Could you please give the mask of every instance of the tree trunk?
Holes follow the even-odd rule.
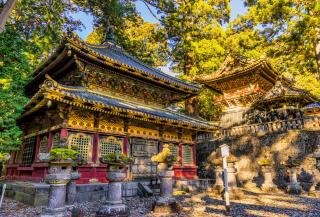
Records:
[[[13,8],[14,8],[17,1],[18,0],[7,0],[7,1],[4,6],[0,14],[0,32],[4,31],[5,29],[5,25],[8,18]]]

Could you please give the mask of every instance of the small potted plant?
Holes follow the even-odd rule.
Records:
[[[173,155],[170,149],[168,144],[164,144],[163,149],[161,152],[156,155],[152,156],[151,159],[154,162],[158,164],[158,168],[160,171],[167,170],[171,170],[174,164],[177,160],[177,157]]]

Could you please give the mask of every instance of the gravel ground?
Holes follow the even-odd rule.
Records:
[[[208,193],[203,193],[191,194],[177,197],[178,203],[182,209],[180,213],[175,215],[170,215],[173,217],[214,217],[229,216],[240,217],[244,216],[257,217],[273,217],[271,216],[283,217],[287,216],[294,217],[320,217],[320,198],[314,198],[306,196],[295,196],[282,193],[265,193],[248,191],[244,191],[243,199],[231,201],[231,213],[225,213],[224,202],[222,199]],[[0,217],[33,217],[38,216],[41,212],[41,207],[31,207],[7,198],[5,198],[3,206],[0,212]],[[171,216],[155,214],[151,212],[153,202],[155,201],[155,197],[143,198],[133,198],[125,199],[125,202],[128,206],[130,210],[130,217],[150,217]],[[99,207],[99,202],[91,202],[89,203],[78,203],[74,205],[80,217],[94,217]],[[74,207],[68,207],[69,211]]]

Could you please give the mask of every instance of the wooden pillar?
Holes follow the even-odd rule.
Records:
[[[53,136],[52,132],[49,132],[48,137],[48,152],[50,152],[52,146],[53,140]]]
[[[178,148],[179,154],[179,162],[182,166],[183,162],[182,149],[182,143],[179,144],[179,150]]]
[[[123,154],[127,155],[128,157],[128,141],[129,139],[127,134],[124,138],[123,147]]]
[[[92,161],[93,163],[97,163],[99,154],[99,134],[97,133],[96,132],[93,136],[93,140],[92,155]]]
[[[36,145],[35,150],[33,162],[36,163],[34,162],[39,162],[38,158],[37,157],[37,156],[39,152],[40,147],[40,143],[41,139],[39,134],[37,137],[36,135],[36,142],[35,147]]]

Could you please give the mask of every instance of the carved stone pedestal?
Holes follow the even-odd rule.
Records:
[[[75,201],[77,192],[76,187],[76,180],[78,180],[81,176],[82,175],[77,172],[71,172],[71,179],[67,185],[67,204],[69,204],[69,205],[74,203]]]
[[[295,167],[291,167],[290,169],[289,167],[288,173],[289,171],[290,182],[288,186],[287,185],[287,190],[289,193],[296,194],[300,194],[302,190],[302,188],[297,180],[297,168]]]
[[[277,186],[273,183],[272,178],[272,167],[270,166],[262,166],[262,172],[264,177],[264,181],[261,187],[262,190],[265,191],[275,191],[277,190]]]
[[[96,217],[127,217],[129,213],[127,207],[124,203],[123,205],[122,196],[122,183],[123,181],[126,177],[126,173],[120,170],[116,171],[108,171],[107,174],[107,178],[109,181],[109,183],[106,202],[102,205],[97,213],[96,212]]]
[[[167,214],[174,213],[178,212],[178,206],[175,199],[172,197],[173,187],[173,182],[172,178],[174,174],[173,170],[166,169],[168,170],[164,170],[159,173],[159,176],[161,180],[160,187],[160,196],[155,203],[153,211],[156,213]]]
[[[43,217],[65,217],[69,216],[66,210],[65,204],[66,198],[66,184],[70,181],[71,177],[70,173],[71,171],[71,162],[70,162],[64,161],[66,162],[51,162],[50,164],[50,168],[46,177],[45,180],[50,186],[49,192],[48,205],[42,212],[40,216]]]

